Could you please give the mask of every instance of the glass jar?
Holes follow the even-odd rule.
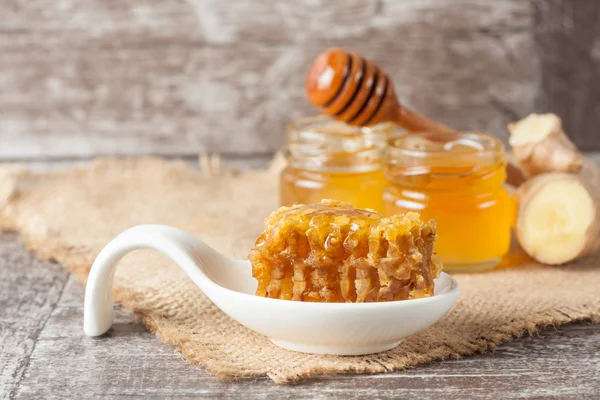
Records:
[[[319,202],[322,198],[349,202],[358,208],[369,208],[383,212],[382,193],[385,182],[383,172],[385,149],[391,134],[399,132],[393,124],[382,124],[370,127],[353,127],[324,116],[299,119],[289,124],[286,129],[286,143],[283,151],[289,165],[280,174],[280,203],[287,206],[297,203],[304,204]]]
[[[515,207],[514,201],[505,188],[506,164],[503,143],[497,139],[482,134],[470,133],[458,133],[450,137],[426,133],[414,134],[390,140],[385,175],[389,182],[383,193],[385,214],[403,213],[410,211],[419,212],[424,220],[435,219],[437,225],[438,239],[435,250],[444,260],[444,269],[450,271],[472,271],[494,267],[508,251],[510,244],[510,231],[514,217]]]

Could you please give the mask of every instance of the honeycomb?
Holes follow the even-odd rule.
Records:
[[[434,278],[438,277],[442,268],[441,261],[432,253],[436,236],[434,220],[424,224],[416,212],[384,218],[373,210],[354,209],[351,204],[329,200],[323,200],[316,204],[281,207],[265,219],[264,231],[259,237],[249,255],[253,268],[253,276],[258,280],[257,295],[266,297],[290,300],[316,302],[375,302],[410,299],[431,296],[434,289]]]

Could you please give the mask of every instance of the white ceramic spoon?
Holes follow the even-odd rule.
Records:
[[[398,345],[404,337],[423,330],[438,320],[452,307],[458,296],[458,286],[455,280],[444,273],[435,281],[435,293],[432,297],[412,300],[372,303],[315,303],[280,300],[255,296],[257,282],[251,275],[251,266],[248,260],[234,260],[224,256],[190,234],[172,227],[157,225],[141,225],[126,230],[109,243],[100,253],[91,268],[85,293],[84,330],[88,336],[98,336],[110,329],[113,321],[112,285],[116,264],[126,254],[139,248],[149,248],[161,252],[177,263],[215,305],[232,318],[245,326],[270,338],[273,343],[286,349],[310,353],[345,355],[358,355],[385,351]]]

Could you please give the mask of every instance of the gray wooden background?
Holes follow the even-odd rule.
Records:
[[[395,80],[398,94],[405,104],[457,128],[482,131],[506,138],[506,124],[534,110],[559,112],[578,145],[591,151],[600,147],[600,0],[301,0],[133,0],[1,0],[0,5],[0,160],[75,159],[108,154],[157,154],[183,156],[206,152],[239,157],[263,156],[281,147],[284,124],[293,118],[316,113],[304,98],[303,81],[311,60],[327,47],[340,46],[357,51],[379,62]]]

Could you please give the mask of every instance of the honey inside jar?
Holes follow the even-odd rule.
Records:
[[[282,171],[280,178],[280,203],[284,206],[317,203],[322,199],[331,199],[352,203],[354,207],[374,209],[379,212],[383,211],[382,191],[386,183],[383,173],[384,159],[387,142],[391,135],[398,132],[393,124],[384,124],[371,127],[353,127],[323,116],[297,120],[289,125],[286,130],[286,141],[284,153],[289,165]]]
[[[451,137],[442,137],[431,134],[417,134],[404,136],[390,141],[385,174],[389,182],[383,193],[386,215],[414,211],[419,212],[424,220],[435,219],[439,237],[435,251],[442,257],[446,271],[468,271],[484,269],[496,265],[509,250],[511,229],[515,207],[514,201],[504,187],[506,176],[506,164],[503,145],[499,140],[481,134],[467,133],[458,133]]]

